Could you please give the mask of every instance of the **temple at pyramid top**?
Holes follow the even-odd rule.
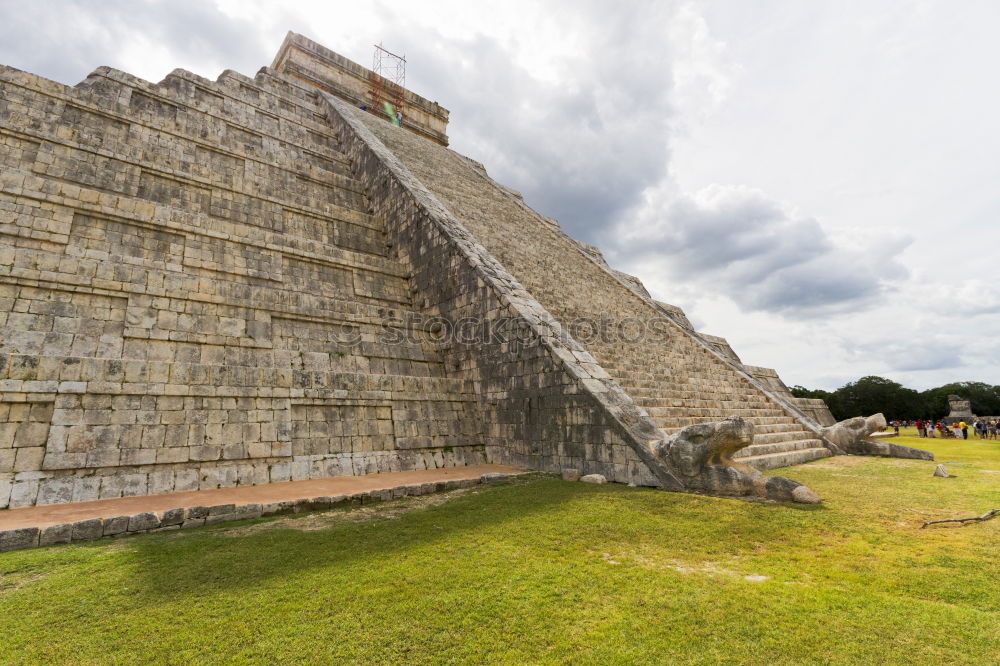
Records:
[[[448,145],[447,128],[449,111],[437,103],[431,101],[297,33],[288,32],[272,64],[272,68],[298,80],[325,91],[378,116],[387,117],[384,107],[386,102],[402,114],[404,128],[446,146]]]

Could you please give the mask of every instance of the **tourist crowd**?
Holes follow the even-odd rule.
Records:
[[[928,437],[953,438],[968,439],[969,433],[969,426],[964,420],[949,424],[944,421],[929,421],[917,420],[913,422],[895,421],[892,424],[897,433],[900,425],[913,425],[917,430],[920,437]],[[977,419],[971,426],[975,434],[980,440],[996,440],[1000,431],[1000,419],[990,420]]]

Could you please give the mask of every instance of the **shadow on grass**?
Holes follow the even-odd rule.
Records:
[[[531,480],[532,492],[524,492],[526,483],[512,483],[486,488],[475,494],[457,497],[437,506],[417,508],[391,520],[376,514],[368,520],[336,523],[309,531],[288,527],[266,527],[267,520],[242,522],[243,526],[261,524],[262,529],[251,529],[245,534],[232,534],[242,524],[230,524],[195,530],[131,537],[126,547],[134,577],[153,604],[157,599],[187,595],[207,588],[252,587],[278,577],[287,576],[318,567],[346,568],[366,560],[376,560],[409,550],[453,541],[456,535],[472,532],[502,530],[506,524],[532,514],[547,511],[579,495],[581,490],[578,486],[554,480]],[[332,511],[353,511],[347,508]]]

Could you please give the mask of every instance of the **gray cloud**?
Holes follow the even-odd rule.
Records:
[[[387,13],[386,19],[393,23],[386,40],[405,45],[410,64],[409,88],[441,101],[450,109],[452,147],[486,164],[494,178],[522,192],[531,207],[558,220],[572,236],[592,242],[625,210],[635,204],[644,189],[665,177],[668,160],[672,81],[669,50],[635,47],[635,43],[657,43],[667,31],[670,7],[648,2],[625,11],[610,11],[602,4],[583,2],[547,8],[563,18],[561,28],[587,46],[585,50],[547,62],[544,42],[521,46],[539,52],[538,68],[563,72],[558,80],[518,64],[509,45],[480,34],[456,41],[425,33],[414,42],[410,28]]]
[[[703,284],[714,292],[726,294],[746,309],[814,316],[817,311],[867,307],[890,288],[890,281],[904,278],[908,272],[895,260],[862,243],[852,248],[838,247],[814,219],[797,215],[794,211],[752,188],[713,186],[694,194],[681,194],[668,199],[661,208],[648,205],[606,237],[616,262],[628,266],[641,266],[640,272],[660,271],[672,280]]]
[[[953,336],[936,334],[924,335],[905,335],[902,339],[886,339],[875,342],[854,343],[844,342],[851,347],[852,352],[879,359],[887,365],[890,371],[899,372],[914,372],[957,368],[963,365],[962,342]]]
[[[274,35],[275,44],[264,44],[258,39],[256,27],[249,20],[223,15],[212,3],[189,0],[162,2],[150,0],[79,0],[75,2],[23,2],[16,0],[0,0],[0,62],[70,85],[76,84],[99,65],[107,65],[128,70],[135,64],[123,62],[124,48],[135,40],[161,45],[173,52],[182,53],[188,62],[196,62],[203,67],[198,73],[213,77],[224,69],[231,68],[252,74],[261,66],[269,63],[281,35]]]

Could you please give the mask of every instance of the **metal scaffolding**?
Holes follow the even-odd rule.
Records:
[[[406,62],[405,54],[401,56],[392,53],[383,47],[381,43],[374,46],[374,50],[372,71],[402,88],[405,88]]]
[[[382,44],[374,45],[374,49],[372,72],[369,76],[369,90],[370,102],[369,111],[376,115],[389,117],[390,121],[398,125],[402,125],[406,61],[405,56],[396,55],[385,49]]]

